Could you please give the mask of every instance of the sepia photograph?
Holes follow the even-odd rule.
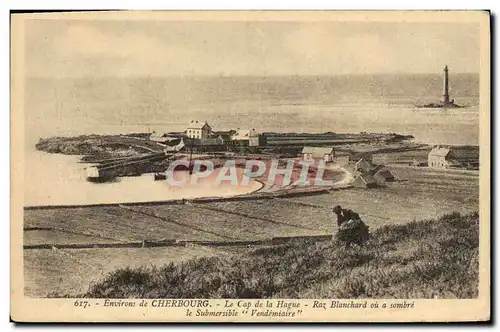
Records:
[[[163,319],[181,321],[337,320],[364,321],[363,316],[388,320],[462,319],[459,313],[468,311],[478,319],[489,319],[490,140],[489,11],[341,12],[104,12],[11,14],[12,176],[12,306],[37,302],[38,311],[23,319],[44,319],[43,307],[56,302],[64,311],[49,313],[51,319],[82,320],[93,310],[114,322],[131,309],[131,321],[155,309],[150,320],[162,321],[161,311],[179,310]],[[459,311],[431,309],[443,300],[458,300]]]

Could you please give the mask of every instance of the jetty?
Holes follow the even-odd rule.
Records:
[[[93,182],[107,182],[112,180],[117,177],[119,169],[126,166],[136,164],[161,160],[166,159],[167,155],[164,152],[152,153],[139,156],[130,157],[126,158],[119,158],[116,160],[99,164],[94,166],[86,167],[87,176],[87,180]]]

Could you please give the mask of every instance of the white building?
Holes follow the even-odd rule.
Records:
[[[443,169],[448,167],[448,165],[450,158],[451,154],[451,150],[449,148],[436,146],[432,149],[428,156],[428,166],[434,168],[441,168]]]
[[[254,129],[251,129],[249,133],[249,146],[254,146],[252,147],[263,145],[265,144],[265,139],[263,135],[262,135]]]
[[[250,137],[250,131],[249,129],[245,129],[237,128],[236,133],[232,136],[232,140],[235,141],[240,141],[244,143],[248,144]]]
[[[313,161],[317,160],[322,159],[326,162],[332,162],[334,158],[334,151],[333,147],[306,147],[308,146],[304,147],[302,151],[303,159],[305,161]]]
[[[207,122],[191,121],[189,125],[187,127],[186,133],[189,138],[204,139],[210,138],[212,134],[212,129],[210,125],[209,126]]]

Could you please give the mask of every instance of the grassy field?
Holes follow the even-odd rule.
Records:
[[[382,230],[391,225],[405,224],[417,220],[435,218],[454,211],[465,213],[478,210],[478,176],[473,173],[445,173],[424,168],[392,167],[392,171],[398,181],[377,189],[347,189],[335,191],[328,194],[245,201],[215,202],[201,204],[116,207],[87,207],[64,209],[25,210],[24,227],[24,244],[57,244],[98,243],[169,239],[215,241],[240,240],[253,240],[278,236],[315,235],[333,233],[335,220],[331,211],[332,207],[337,204],[358,212],[371,229],[382,236]],[[161,265],[171,261],[184,260],[193,257],[218,255],[226,251],[204,248],[164,248],[122,249],[25,250],[25,269],[26,293],[32,296],[45,296],[52,291],[62,294],[86,291],[89,283],[104,277],[105,273],[128,266],[136,267],[150,264]],[[415,238],[410,241],[400,241],[394,260],[399,260],[405,251],[409,255],[405,263],[414,260],[413,252],[426,244]],[[308,296],[321,289],[313,290],[312,286],[298,293],[282,293],[295,296]],[[378,273],[373,266],[358,269],[359,275]],[[320,249],[339,251],[322,244]],[[348,279],[342,279],[343,285],[350,288]],[[411,226],[424,232],[421,226]],[[393,253],[392,248],[384,257]],[[313,287],[327,287],[320,284]],[[390,231],[395,234],[397,227]],[[393,241],[387,236],[386,241]]]
[[[329,242],[313,242],[303,241],[226,256],[198,258],[156,267],[143,268],[122,268],[108,275],[99,282],[92,285],[83,296],[95,298],[473,298],[478,296],[478,262],[479,222],[478,213],[468,215],[448,214],[437,220],[429,220],[382,227],[373,233],[373,237],[365,246],[348,248]]]
[[[41,227],[52,228],[58,231],[78,233],[95,237],[110,239],[117,241],[131,241],[173,239],[209,240],[222,238],[158,218],[134,212],[118,207],[84,207],[68,209],[25,210],[25,227]]]
[[[39,297],[54,296],[88,291],[89,286],[116,269],[127,267],[133,268],[154,266],[176,261],[199,257],[224,255],[227,251],[202,247],[184,248],[174,247],[166,248],[108,249],[28,250],[24,250],[24,270],[25,296]]]
[[[419,219],[434,218],[453,211],[464,213],[479,210],[479,177],[471,173],[462,174],[456,173],[445,173],[424,168],[396,167],[389,168],[396,178],[397,182],[385,184],[384,188],[371,189],[353,188],[345,190],[334,191],[328,195],[295,197],[286,200],[310,205],[325,209],[331,209],[335,204],[358,212],[363,219],[370,227],[375,228],[390,224],[397,224]]]
[[[228,240],[248,240],[268,238],[275,236],[296,235],[308,233],[300,227],[294,227],[293,224],[289,224],[274,222],[274,219],[267,219],[264,215],[260,214],[258,216],[246,217],[241,215],[223,212],[215,210],[219,203],[210,203],[208,204],[188,205],[180,207],[172,205],[170,206],[140,207],[140,210],[149,212],[161,217],[181,221],[186,227],[202,231],[206,234]],[[264,205],[267,200],[254,200],[255,204]]]
[[[443,214],[455,211],[464,213],[477,210],[479,201],[478,177],[472,173],[446,173],[424,169],[404,167],[395,167],[391,169],[398,181],[377,189],[361,189],[355,188],[340,190],[327,194],[271,199],[263,199],[244,201],[226,201],[186,205],[133,206],[128,208],[114,207],[87,207],[67,209],[25,210],[25,227],[40,227],[54,231],[27,232],[26,237],[28,242],[42,243],[44,234],[48,243],[71,243],[72,239],[80,243],[88,236],[88,241],[132,241],[169,239],[190,240],[234,240],[255,239],[278,236],[313,235],[331,233],[333,220],[331,210],[335,204],[357,211],[370,226],[375,228],[388,224],[395,224],[415,219],[436,218]]]
[[[199,207],[207,209],[213,209],[225,214],[229,213],[264,220],[268,227],[279,228],[287,227],[290,231],[289,235],[310,235],[323,234],[331,232],[332,219],[332,215],[328,208],[320,208],[296,204],[293,200],[283,199],[262,199],[264,200],[223,202],[212,203],[207,206],[204,204],[198,204]],[[319,195],[307,196],[312,200]],[[268,220],[273,221],[273,223],[268,222]],[[324,196],[331,196],[327,194]],[[279,234],[283,236],[286,234]]]

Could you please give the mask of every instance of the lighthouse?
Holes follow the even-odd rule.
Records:
[[[444,68],[443,90],[443,99],[442,101],[444,106],[450,105],[449,92],[449,80],[448,71],[448,67],[447,64]]]
[[[443,87],[443,91],[442,100],[438,103],[431,103],[422,105],[418,105],[415,107],[422,108],[461,108],[465,106],[456,105],[454,99],[450,99],[449,90],[449,70],[447,65],[446,64],[444,68]]]

